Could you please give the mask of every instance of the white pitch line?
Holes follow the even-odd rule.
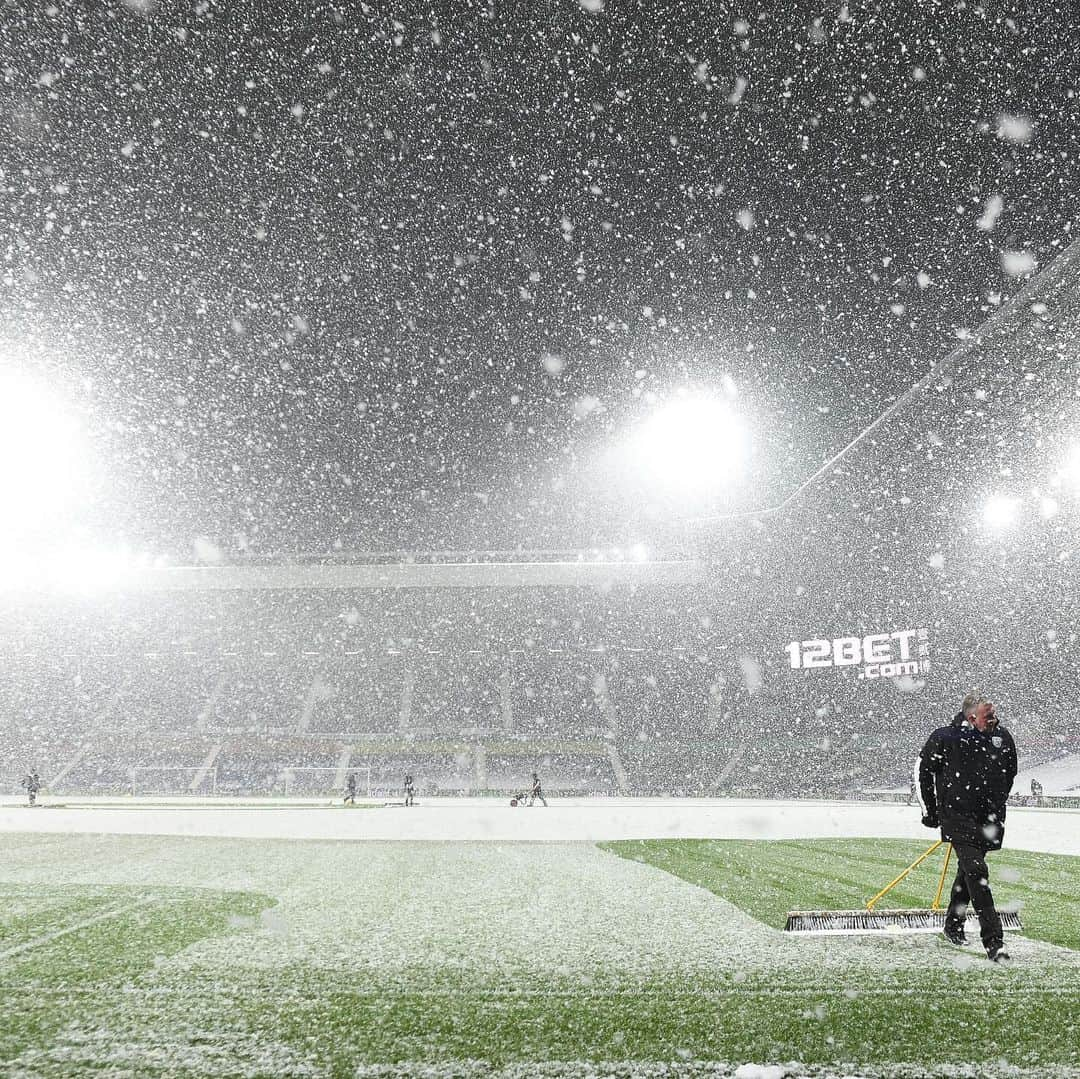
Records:
[[[8,949],[0,951],[0,961],[12,958],[103,921],[122,915],[139,907],[158,902],[158,897],[146,897],[133,903],[109,908],[91,917],[39,936]]]

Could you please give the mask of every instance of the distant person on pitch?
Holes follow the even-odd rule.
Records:
[[[22,786],[26,789],[28,797],[28,806],[35,806],[37,795],[41,787],[41,783],[37,772],[35,768],[31,768],[30,772],[26,775],[22,781]]]
[[[414,782],[412,774],[406,774],[404,780],[404,786],[405,806],[410,806],[414,804]]]
[[[529,804],[531,807],[538,798],[544,806],[547,807],[547,803],[543,795],[541,784],[537,771],[532,773],[532,783]]]
[[[1031,794],[1033,801],[1036,806],[1043,806],[1043,786],[1035,777],[1031,781]]]
[[[350,773],[347,778],[344,799],[344,804],[355,805],[356,783],[356,779],[354,774]]]
[[[941,829],[942,839],[951,843],[959,864],[945,920],[944,935],[952,944],[966,944],[964,924],[969,902],[979,917],[981,939],[989,959],[997,963],[1010,957],[1004,949],[1001,923],[990,889],[986,853],[1002,846],[1007,801],[1017,770],[1017,752],[1010,733],[998,723],[992,702],[982,696],[966,698],[962,721],[933,731],[919,757],[919,780],[924,826]]]

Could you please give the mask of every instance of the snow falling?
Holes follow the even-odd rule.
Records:
[[[0,816],[17,803],[237,806],[370,806],[464,813],[604,805],[632,820],[636,800],[809,801],[909,809],[913,758],[972,690],[992,699],[1021,756],[1013,806],[1080,805],[1080,736],[1069,722],[1080,655],[1074,593],[1080,522],[1079,36],[1068,13],[974,4],[739,8],[601,0],[389,6],[317,2],[287,10],[213,0],[9,1],[0,20],[0,691]],[[653,954],[603,936],[603,889],[639,886],[590,847],[552,862],[581,879],[595,925],[550,958],[561,978]],[[520,979],[536,944],[508,924],[489,962]],[[6,1053],[0,1022],[0,1062],[62,1071],[81,1034],[54,1057]],[[315,1067],[301,1050],[268,1044],[270,1072]],[[730,918],[703,939],[711,966],[739,936]],[[656,949],[674,934],[683,955],[696,931],[671,914]],[[773,1076],[781,1064],[737,1059],[730,1074]],[[636,905],[618,932],[646,937],[648,919]],[[470,865],[454,863],[446,875],[461,896]],[[477,827],[429,839],[475,841]],[[495,874],[510,905],[511,868]]]

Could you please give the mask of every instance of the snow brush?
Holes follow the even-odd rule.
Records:
[[[946,911],[940,906],[952,852],[952,844],[938,840],[883,889],[870,899],[862,910],[833,911],[793,911],[788,913],[784,931],[793,933],[812,934],[906,933],[943,931]],[[912,871],[944,844],[946,854],[935,897],[930,908],[913,908],[882,910],[875,909],[877,903]],[[1018,931],[1023,930],[1018,911],[999,911],[1003,930]],[[965,923],[971,923],[974,934],[978,935],[977,915],[969,905]]]

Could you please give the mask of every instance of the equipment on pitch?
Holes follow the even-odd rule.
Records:
[[[938,840],[893,880],[867,902],[863,910],[831,911],[793,911],[788,913],[785,932],[811,934],[905,933],[944,931],[945,912],[941,905],[953,844]],[[914,869],[943,845],[947,848],[936,894],[930,908],[919,908],[876,910],[876,904]],[[1003,930],[1022,931],[1023,928],[1017,911],[999,911]],[[969,906],[966,920],[974,923],[976,936],[978,932],[977,916]]]

